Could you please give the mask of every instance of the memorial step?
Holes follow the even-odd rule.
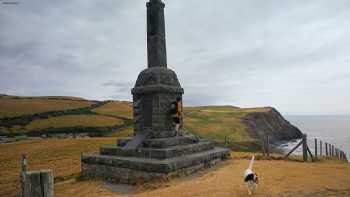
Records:
[[[179,170],[183,168],[199,165],[205,165],[209,163],[214,160],[223,160],[230,157],[230,150],[226,148],[220,148],[216,147],[216,148],[209,150],[201,152],[170,158],[162,160],[151,158],[146,158],[128,157],[118,156],[96,155],[90,155],[83,154],[81,160],[82,163],[85,169],[90,171],[97,168],[104,168],[104,166],[129,169],[140,171],[152,172],[161,173],[168,173]]]
[[[192,144],[198,142],[199,140],[199,139],[195,137],[181,136],[175,136],[177,137],[162,138],[148,139],[144,140],[143,145],[143,147],[156,148],[163,148],[180,145]]]
[[[125,149],[121,147],[114,145],[105,145],[100,148],[100,154],[103,155],[113,155],[117,156],[136,157],[152,158],[159,159],[165,159],[178,156],[195,153],[212,149],[214,148],[215,143],[210,141],[200,141],[200,142],[192,144],[172,146],[173,147],[161,148],[162,149],[156,148],[144,148],[129,150],[131,149]]]

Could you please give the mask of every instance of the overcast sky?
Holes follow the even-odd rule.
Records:
[[[255,0],[166,0],[166,23],[168,67],[176,71],[181,84],[185,90],[184,101],[186,105],[231,105],[243,107],[273,106],[284,114],[350,114],[350,0],[305,1]],[[0,93],[6,94],[40,96],[45,95],[63,95],[83,97],[89,99],[106,99],[131,100],[130,90],[133,86],[138,74],[147,64],[146,51],[146,0],[62,0],[58,1],[26,0],[5,0],[16,4],[4,4],[4,0],[0,0]]]

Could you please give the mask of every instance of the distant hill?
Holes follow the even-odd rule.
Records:
[[[133,124],[132,115],[132,103],[125,101],[91,101],[80,98],[72,97],[28,97],[8,96],[0,96],[0,135],[7,135],[7,136],[24,134],[34,136],[39,136],[45,134],[68,133],[88,133],[99,136],[132,136],[132,128]],[[184,116],[185,130],[201,137],[222,140],[226,138],[238,145],[245,146],[258,146],[258,140],[264,136],[269,135],[272,141],[283,140],[287,140],[301,137],[301,132],[282,117],[280,113],[275,109],[270,107],[258,108],[242,108],[230,106],[204,106],[200,107],[185,107],[184,112]]]
[[[12,96],[2,95],[0,98],[0,118],[7,117],[16,117],[16,116],[32,114],[45,112],[81,108],[90,106],[96,102],[81,99],[83,98],[71,97],[26,97]]]

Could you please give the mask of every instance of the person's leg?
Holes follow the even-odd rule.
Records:
[[[176,135],[177,137],[179,135],[179,131],[180,125],[179,123],[176,123],[175,127]]]

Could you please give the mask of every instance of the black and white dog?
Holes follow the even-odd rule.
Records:
[[[254,157],[255,159],[254,155],[253,155],[248,167],[244,172],[244,181],[246,184],[248,190],[248,194],[250,195],[257,190],[258,184],[258,176],[257,174],[253,172],[253,169]]]

